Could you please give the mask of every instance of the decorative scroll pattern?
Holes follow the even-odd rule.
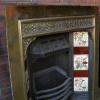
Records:
[[[83,92],[86,91],[84,92],[88,91],[88,78],[84,77],[75,77],[74,80],[74,91],[79,92]]]
[[[85,18],[86,17],[82,18],[50,18],[52,19],[48,18],[45,18],[38,20],[39,19],[35,20],[34,19],[30,21],[28,20],[26,20],[21,22],[21,32],[24,38],[24,36],[29,36],[33,35],[34,36],[48,33],[55,32],[59,32],[71,30],[73,29],[86,28],[94,27],[95,26],[94,23],[93,17]]]
[[[87,47],[88,45],[88,32],[75,32],[73,33],[74,43],[74,47]]]
[[[81,55],[74,55],[74,70],[88,70],[88,54],[83,54]]]
[[[26,56],[27,49],[31,42],[35,40],[37,38],[35,37],[30,37],[28,38],[24,38],[23,41],[23,47],[24,51],[23,49],[24,53],[24,59]]]

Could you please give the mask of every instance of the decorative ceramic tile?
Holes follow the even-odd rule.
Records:
[[[89,75],[89,71],[87,70],[74,70],[73,72],[73,76],[76,77],[88,77]]]
[[[80,55],[74,55],[74,70],[88,70],[88,54],[82,54]]]
[[[85,92],[83,91],[87,92],[88,90],[88,78],[86,77],[75,77],[74,80],[74,91],[79,92]]]
[[[74,47],[73,49],[73,53],[76,54],[89,54],[89,48],[87,47]]]
[[[88,45],[88,32],[74,32],[73,35],[73,41],[74,43],[73,42],[74,47],[87,47]]]

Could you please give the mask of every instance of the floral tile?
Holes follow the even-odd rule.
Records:
[[[88,70],[88,54],[82,54],[80,55],[74,55],[74,70]]]
[[[88,78],[86,77],[75,77],[74,80],[74,91],[79,92],[85,92],[83,91],[87,92],[88,90]]]
[[[74,47],[87,47],[88,45],[88,32],[73,32],[73,43]]]

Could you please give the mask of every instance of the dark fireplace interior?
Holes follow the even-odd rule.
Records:
[[[88,92],[83,92],[75,93],[73,87],[74,89],[73,76],[73,63],[72,50],[71,43],[72,45],[72,40],[70,40],[72,36],[69,32],[65,32],[67,33],[62,33],[50,35],[40,36],[36,38],[37,39],[33,41],[28,48],[27,53],[27,61],[29,77],[29,84],[30,82],[29,89],[29,97],[31,97],[31,100],[89,100],[88,96]]]

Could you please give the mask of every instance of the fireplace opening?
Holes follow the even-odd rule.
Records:
[[[28,56],[27,60],[28,68],[30,86],[30,93],[32,100],[69,100],[70,96],[73,94],[73,90],[72,73],[72,67],[69,62],[71,62],[72,59],[70,59],[70,52],[69,37],[69,33],[65,34],[67,33],[60,34],[59,32],[59,34],[44,36],[37,37],[37,39],[31,43],[27,52],[27,56]]]
[[[28,93],[28,100],[32,99],[30,100],[90,100],[91,98],[91,93],[92,89],[90,89],[91,84],[90,81],[92,74],[90,70],[89,72],[89,68],[90,68],[92,63],[91,62],[89,67],[88,62],[92,61],[92,58],[88,56],[91,55],[92,55],[92,51],[88,49],[90,48],[92,44],[92,40],[90,38],[91,36],[89,35],[90,33],[86,31],[81,31],[79,32],[74,32],[70,33],[70,32],[47,35],[39,36],[33,41],[31,42],[27,50],[26,69],[27,67],[28,75],[29,86]],[[89,45],[90,47],[87,46]],[[75,47],[78,46],[80,47]]]

